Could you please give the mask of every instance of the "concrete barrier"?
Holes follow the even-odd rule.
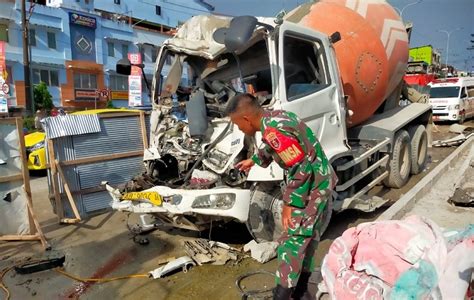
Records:
[[[411,189],[405,194],[387,210],[376,219],[379,220],[389,220],[400,219],[415,206],[419,199],[420,199],[430,191],[441,178],[444,173],[450,168],[457,164],[459,158],[473,150],[474,138],[470,138],[459,147],[452,153],[430,172]],[[469,165],[469,161],[466,161],[467,165]]]

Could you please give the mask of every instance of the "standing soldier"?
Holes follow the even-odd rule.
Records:
[[[236,166],[239,170],[247,172],[255,163],[266,168],[274,159],[287,173],[286,189],[283,193],[283,205],[282,220],[285,231],[280,240],[280,244],[277,250],[279,266],[276,275],[276,287],[273,291],[273,299],[314,299],[307,290],[309,278],[315,267],[315,253],[319,241],[321,227],[325,222],[324,217],[325,211],[328,207],[327,202],[336,183],[337,179],[320,144],[309,127],[299,119],[294,113],[282,111],[264,111],[251,94],[241,94],[228,101],[227,112],[233,122],[247,135],[254,136],[257,131],[261,131],[263,136],[262,141],[264,145],[252,158],[239,162]]]

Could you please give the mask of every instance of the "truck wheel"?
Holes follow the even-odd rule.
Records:
[[[422,124],[417,126],[413,126],[408,129],[409,134],[410,138],[411,154],[411,174],[415,175],[421,173],[425,167],[427,160],[428,141],[427,136],[426,128]]]
[[[400,130],[395,134],[393,147],[388,164],[388,169],[389,173],[388,177],[384,180],[384,184],[388,187],[395,188],[400,188],[404,186],[408,180],[410,175],[411,167],[410,152],[410,136],[406,130]]]
[[[283,231],[283,227],[281,219],[282,207],[283,207],[282,194],[279,185],[260,184],[257,185],[252,194],[250,203],[249,216],[247,223],[247,227],[250,233],[257,242],[276,241],[281,235]]]
[[[246,224],[250,233],[257,242],[274,241],[281,237],[283,230],[281,216],[283,205],[281,190],[279,186],[270,187],[265,184],[256,187],[252,195],[249,213],[249,218]],[[333,210],[333,200],[331,196],[324,217],[325,222],[321,227],[321,236],[325,231],[329,225]]]

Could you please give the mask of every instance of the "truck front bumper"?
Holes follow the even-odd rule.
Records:
[[[161,213],[169,215],[202,215],[233,218],[242,222],[246,222],[249,214],[250,196],[250,190],[237,189],[231,188],[223,188],[204,190],[196,190],[174,189],[164,186],[157,186],[142,192],[157,192],[162,196],[164,200],[161,206],[156,206],[146,201],[121,201],[119,192],[108,186],[106,187],[113,199],[112,208],[116,210],[137,213]]]

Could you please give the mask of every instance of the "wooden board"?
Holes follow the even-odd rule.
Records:
[[[18,235],[14,234],[10,235],[4,235],[0,236],[0,240],[7,241],[37,240],[39,240],[45,250],[49,250],[51,248],[46,239],[43,233],[39,223],[35,215],[33,208],[33,204],[30,185],[29,171],[27,165],[26,149],[24,144],[23,121],[21,118],[9,118],[5,119],[0,119],[0,124],[15,124],[18,135],[19,143],[19,149],[21,161],[21,174],[10,176],[0,177],[0,182],[6,182],[19,181],[18,176],[21,176],[26,197],[26,202],[28,211],[29,233],[28,235]]]

